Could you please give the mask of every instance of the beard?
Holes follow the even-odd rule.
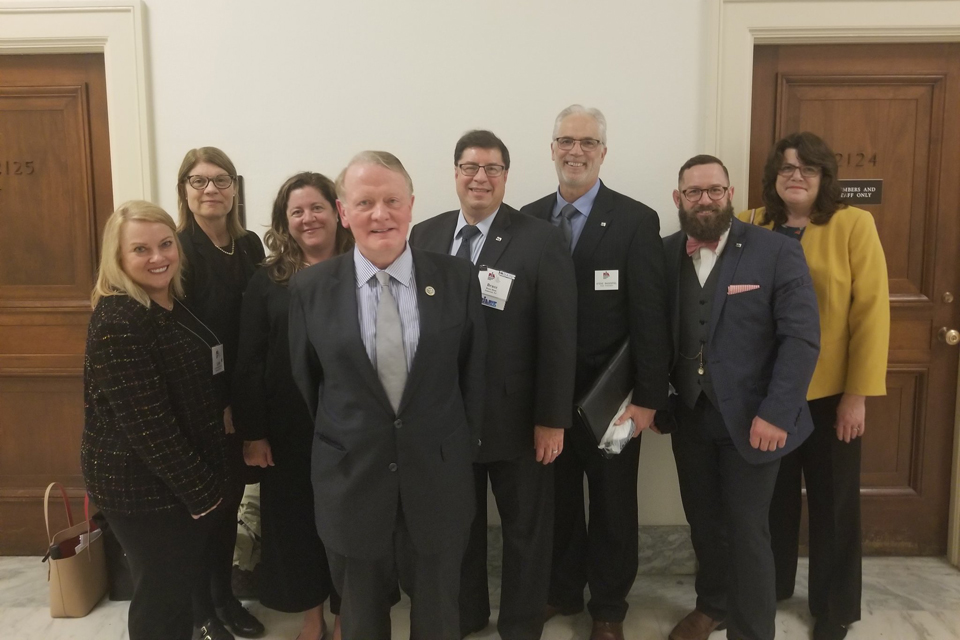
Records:
[[[730,226],[735,213],[732,204],[728,201],[724,207],[712,202],[707,205],[697,205],[689,210],[685,209],[682,199],[678,212],[681,229],[690,237],[700,241],[711,242],[719,240],[721,236]],[[704,211],[713,211],[712,215],[704,217],[697,215]]]

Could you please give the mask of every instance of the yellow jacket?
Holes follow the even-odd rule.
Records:
[[[887,394],[885,380],[889,347],[890,315],[888,278],[885,258],[874,219],[869,212],[855,207],[849,207],[838,210],[826,225],[807,224],[801,243],[811,274],[820,311],[821,343],[819,359],[806,398],[811,400],[841,393],[875,396]],[[737,215],[742,222],[751,222],[752,209]],[[758,208],[753,223],[759,225],[763,219],[764,208]],[[773,224],[763,225],[772,229]]]

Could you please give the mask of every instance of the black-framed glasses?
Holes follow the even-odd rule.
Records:
[[[799,166],[791,164],[784,164],[778,169],[778,173],[780,176],[788,178],[793,176],[796,171],[799,170],[801,175],[806,178],[815,177],[821,175],[821,167],[810,165]]]
[[[567,137],[559,137],[554,140],[559,149],[566,151],[572,150],[575,144],[579,143],[581,149],[585,152],[590,152],[595,150],[603,144],[600,140],[589,138],[578,139]]]
[[[696,188],[685,189],[682,193],[685,199],[692,203],[695,203],[700,201],[704,193],[706,193],[711,201],[718,201],[723,198],[730,187],[726,187],[717,185],[706,189]]]
[[[466,176],[474,176],[478,174],[481,168],[483,169],[487,177],[498,177],[502,175],[506,169],[505,165],[495,164],[480,165],[475,163],[462,163],[457,165],[458,169]]]
[[[202,190],[206,188],[208,184],[212,181],[215,187],[222,190],[230,187],[234,182],[237,177],[226,174],[221,174],[211,178],[201,175],[191,175],[187,177],[186,182],[193,188],[197,190]]]

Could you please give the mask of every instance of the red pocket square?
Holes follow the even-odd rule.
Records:
[[[733,295],[754,290],[759,289],[761,285],[751,284],[740,284],[736,285],[728,285],[727,295]]]

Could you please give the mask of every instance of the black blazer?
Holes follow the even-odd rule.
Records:
[[[589,387],[629,335],[635,370],[633,404],[654,409],[666,408],[670,351],[670,337],[668,328],[662,242],[659,233],[659,218],[656,212],[639,202],[609,189],[601,182],[598,194],[573,254],[578,292],[576,397],[580,397]],[[522,208],[521,212],[549,221],[556,199],[555,192]],[[595,274],[606,270],[619,270],[619,290],[595,291]]]
[[[516,275],[504,310],[484,308],[488,340],[486,367],[486,401],[480,462],[509,460],[533,452],[533,429],[535,425],[559,428],[570,428],[576,355],[576,287],[573,264],[560,230],[552,225],[520,214],[506,204],[501,204],[478,259],[478,266],[498,269]],[[460,211],[450,211],[413,226],[410,245],[448,255]]]
[[[741,455],[751,464],[765,463],[780,457],[798,447],[812,432],[813,426],[805,396],[819,355],[819,315],[815,292],[800,243],[790,238],[734,219],[723,253],[713,305],[705,358],[710,367],[721,414],[732,439]],[[666,271],[672,297],[671,320],[674,345],[679,345],[679,273],[685,254],[686,234],[680,231],[665,239]],[[766,453],[750,446],[749,433],[755,415],[788,432],[785,448]],[[728,293],[729,285],[760,285],[757,289],[735,294]],[[676,363],[680,352],[674,347],[672,363]]]
[[[354,256],[352,251],[298,272],[292,279],[289,334],[293,375],[315,421],[312,468],[318,531],[327,548],[342,555],[370,560],[390,554],[400,502],[411,539],[419,553],[430,554],[447,545],[464,543],[476,509],[472,467],[482,418],[485,333],[480,304],[479,284],[472,266],[463,260],[413,249],[420,329],[419,346],[396,414],[368,357],[360,334]]]
[[[231,273],[224,269],[219,250],[196,223],[190,222],[186,228],[178,233],[186,260],[183,283],[185,292],[184,304],[217,335],[224,347],[226,401],[229,405],[229,389],[238,353],[242,296],[250,279],[265,257],[263,246],[259,237],[254,232],[248,232],[236,240],[235,250],[239,255],[239,273]]]

